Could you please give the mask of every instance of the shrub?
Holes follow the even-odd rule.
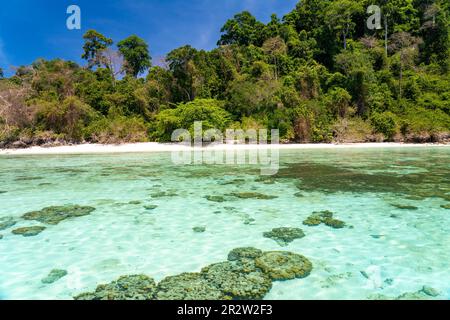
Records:
[[[105,117],[91,123],[85,130],[85,136],[89,141],[97,143],[110,143],[108,144],[126,143],[143,142],[148,141],[147,127],[143,119],[138,117],[133,117],[118,116],[114,117]]]
[[[202,121],[203,130],[216,129],[223,131],[231,121],[231,117],[229,113],[223,109],[223,102],[212,99],[196,99],[195,101],[180,104],[177,108],[164,110],[159,113],[156,118],[153,135],[154,138],[160,141],[170,141],[173,131],[179,129],[186,129],[190,131],[192,138],[194,122],[198,121]]]
[[[432,135],[438,133],[450,133],[450,116],[442,111],[440,110],[430,110],[423,108],[413,108],[405,114],[401,122],[401,130],[403,134],[425,134]]]
[[[354,118],[346,119],[338,119],[333,126],[334,141],[340,143],[356,143],[367,142],[370,138],[373,132],[373,128],[369,122],[365,121],[359,117]]]
[[[374,113],[371,118],[371,123],[377,133],[382,133],[387,139],[391,140],[396,133],[397,131],[397,125],[396,118],[394,114],[390,112],[385,112],[381,113]]]
[[[45,101],[39,100],[35,101],[37,109],[36,116],[37,124],[41,126],[44,129],[53,131],[58,134],[61,133],[65,135],[66,139],[76,141],[80,141],[83,137],[83,129],[90,121],[96,117],[96,112],[88,105],[79,100],[77,97],[72,96],[67,98],[61,103],[55,100],[53,101]]]

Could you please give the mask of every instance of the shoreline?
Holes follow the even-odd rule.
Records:
[[[115,145],[111,144],[83,144],[63,146],[51,147],[46,148],[42,147],[35,147],[20,149],[0,149],[0,155],[60,155],[103,154],[126,153],[142,153],[163,152],[194,151],[200,149],[197,147],[190,147],[179,144],[167,143],[147,142],[145,143],[136,143]],[[263,150],[273,148],[280,150],[295,150],[302,149],[306,150],[319,149],[334,149],[377,148],[412,148],[435,147],[437,148],[450,147],[450,144],[424,143],[420,144],[404,143],[350,143],[346,144],[288,144],[266,145],[232,144],[225,144],[201,147],[200,150]]]

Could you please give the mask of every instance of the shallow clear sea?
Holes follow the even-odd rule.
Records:
[[[406,148],[299,150],[280,150],[281,168],[273,178],[261,177],[259,167],[223,165],[173,165],[170,153],[157,153],[61,156],[0,156],[0,218],[13,217],[19,221],[15,226],[0,231],[0,299],[70,299],[81,292],[92,291],[98,284],[110,282],[123,275],[146,274],[158,281],[167,276],[196,271],[209,264],[226,260],[227,254],[233,248],[250,246],[265,250],[281,250],[299,253],[310,259],[314,267],[310,276],[304,279],[274,283],[266,299],[361,299],[394,298],[406,293],[417,294],[424,286],[434,288],[435,296],[416,294],[419,298],[450,299],[450,210],[444,207],[450,204],[450,148]],[[90,215],[66,220],[45,230],[35,237],[24,237],[10,233],[13,229],[43,224],[19,218],[25,213],[51,206],[60,206],[69,204],[96,207]],[[263,233],[277,227],[300,227],[307,236],[281,248],[274,240],[263,237]],[[301,224],[313,211],[329,210],[348,225],[342,229],[334,229],[324,225],[309,227]],[[254,192],[277,197],[271,200],[241,199],[229,195],[234,192]],[[52,284],[44,284],[40,281],[53,269],[65,269],[69,274]],[[211,195],[224,196],[225,202],[212,202],[204,198]],[[195,233],[193,227],[206,227],[205,233]],[[144,209],[150,205],[159,206],[153,210]]]

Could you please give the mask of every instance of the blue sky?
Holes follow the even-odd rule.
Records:
[[[116,43],[131,34],[136,34],[149,42],[151,54],[155,63],[171,50],[188,43],[199,49],[213,49],[219,37],[221,26],[235,14],[244,10],[249,10],[261,21],[268,22],[272,13],[282,16],[293,9],[298,0],[68,0],[9,0],[2,2],[0,10],[0,65],[9,76],[12,71],[9,67],[29,64],[38,58],[52,59],[58,57],[79,62],[83,44],[82,35],[89,29],[95,29],[113,39]],[[67,30],[66,25],[66,8],[72,4],[76,4],[81,8],[82,30]]]

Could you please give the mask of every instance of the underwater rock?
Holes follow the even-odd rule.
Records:
[[[223,300],[228,299],[222,292],[221,290],[208,281],[199,273],[183,273],[179,275],[167,277],[160,282],[157,287],[156,299],[159,300]]]
[[[298,198],[303,198],[304,197],[303,193],[299,192],[297,193],[295,193],[294,196]]]
[[[324,224],[333,228],[338,229],[343,228],[346,226],[345,222],[338,220],[333,218],[334,214],[333,212],[326,210],[328,211],[314,212],[304,221],[303,222],[304,225],[311,226],[317,226],[323,223]]]
[[[441,205],[441,208],[446,209],[450,209],[450,204],[445,204],[447,205]]]
[[[420,291],[427,295],[432,297],[436,297],[440,295],[440,293],[435,289],[431,287],[427,286],[422,286],[424,287]]]
[[[159,207],[156,205],[147,205],[143,207],[145,208],[143,209],[150,210],[154,210]]]
[[[206,231],[206,227],[200,226],[196,227],[194,227],[193,230],[195,233],[204,233]]]
[[[243,269],[240,264],[228,261],[210,265],[202,269],[201,273],[207,281],[211,283],[222,291],[224,295],[229,297],[234,300],[258,300],[263,298],[270,290],[272,286],[272,282],[268,275],[255,268],[251,270]]]
[[[230,194],[231,196],[236,197],[242,199],[252,199],[265,200],[269,200],[274,199],[279,197],[275,196],[272,196],[259,193],[255,192],[234,192]]]
[[[0,231],[3,230],[7,229],[15,225],[18,222],[12,217],[2,217],[4,218],[0,218]]]
[[[6,191],[4,191],[0,190],[0,194],[4,194],[8,192]]]
[[[28,181],[41,180],[45,178],[41,177],[30,177],[24,176],[20,176],[16,178],[15,177],[15,181]]]
[[[175,197],[179,195],[173,192],[169,192],[161,191],[160,192],[156,192],[151,194],[150,196],[153,198],[158,198],[171,197]]]
[[[263,252],[261,250],[251,247],[244,247],[240,248],[236,248],[231,251],[228,255],[228,260],[231,261],[236,261],[244,259],[255,259],[261,256],[262,256]]]
[[[332,219],[325,219],[324,222],[324,224],[335,229],[340,229],[345,227],[345,222],[341,221],[342,220]]]
[[[312,215],[307,218],[307,219],[303,221],[303,225],[310,226],[318,226],[323,223],[323,218],[319,215],[313,213]]]
[[[128,203],[128,204],[133,205],[139,205],[143,203],[140,201],[131,201],[129,202]]]
[[[224,197],[220,196],[207,196],[205,197],[208,201],[221,203],[226,201],[226,199]]]
[[[3,236],[4,235],[0,234],[0,240],[4,239],[3,238]]]
[[[429,296],[420,290],[421,291],[413,292],[407,292],[400,295],[394,298],[396,300],[426,300],[430,299],[430,296]]]
[[[272,280],[289,280],[297,278],[304,278],[310,275],[313,268],[312,263],[305,257],[301,255],[289,252],[282,252],[274,251],[272,252],[266,252],[260,257],[256,258],[255,265],[268,275]]]
[[[245,217],[243,222],[244,222],[245,225],[249,225],[256,221],[254,218],[250,217]]]
[[[53,269],[48,275],[48,276],[42,279],[41,282],[45,284],[51,284],[66,276],[69,273],[65,270],[57,269]]]
[[[379,294],[370,295],[367,299],[376,300],[410,300],[408,301],[415,300],[430,300],[433,298],[435,298],[441,294],[438,291],[433,288],[426,286],[425,285],[422,289],[416,292],[406,292],[396,297],[392,297]]]
[[[35,220],[46,224],[55,225],[59,224],[62,221],[71,218],[79,217],[88,215],[96,209],[88,206],[68,205],[66,206],[57,206],[47,207],[39,211],[28,212],[22,216],[23,219],[28,220]]]
[[[217,184],[221,185],[240,185],[245,183],[247,181],[244,179],[233,179],[235,180],[227,181],[222,181]]]
[[[395,207],[402,210],[418,210],[419,208],[414,206],[408,205],[395,204],[391,204],[391,206]]]
[[[129,276],[121,276],[119,279],[108,284],[99,285],[93,293],[83,293],[73,298],[76,300],[152,300],[155,298],[156,290],[156,284],[153,278],[143,275],[133,275]]]
[[[16,229],[11,232],[16,235],[21,235],[25,237],[29,237],[36,236],[46,229],[46,227],[40,226],[35,226],[31,227],[25,227]]]
[[[271,230],[273,231],[263,233],[263,236],[274,240],[281,246],[286,246],[290,243],[297,239],[301,239],[301,238],[305,237],[303,230],[298,228],[293,228],[283,227],[281,228],[275,228]]]

